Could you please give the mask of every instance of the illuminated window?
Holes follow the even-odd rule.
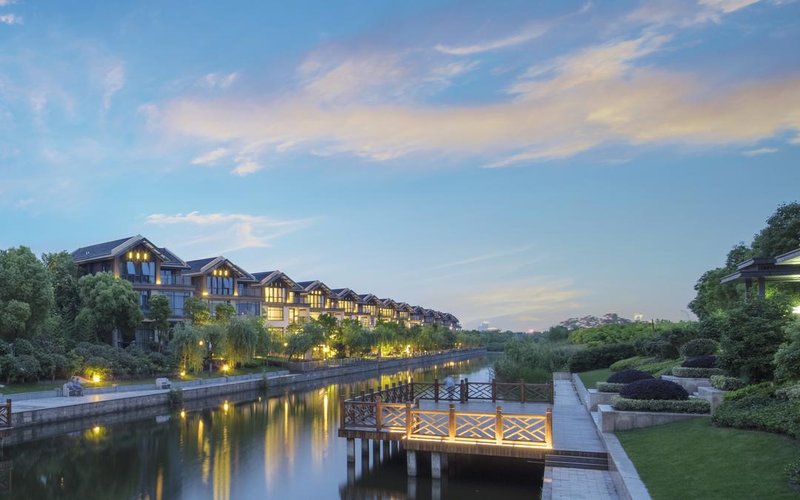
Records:
[[[355,304],[353,301],[349,300],[340,300],[339,303],[340,308],[344,309],[345,312],[351,312],[349,313],[355,312]]]
[[[264,287],[265,301],[271,303],[285,303],[285,296],[286,292],[285,288],[277,286]]]
[[[267,307],[267,320],[274,321],[282,321],[284,318],[284,308],[280,307]],[[291,310],[294,311],[294,309]]]
[[[307,294],[308,302],[312,308],[325,308],[325,298],[320,290],[315,290]]]

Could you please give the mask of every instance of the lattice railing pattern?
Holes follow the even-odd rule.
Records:
[[[371,402],[357,401],[348,401],[343,406],[344,415],[343,422],[345,428],[352,427],[356,428],[363,427],[376,427],[376,404]]]
[[[436,411],[412,410],[412,436],[434,436],[447,437],[449,434],[449,417],[448,412]]]
[[[456,422],[455,429],[457,438],[482,439],[495,440],[496,422],[496,414],[455,414]]]
[[[545,416],[535,415],[503,415],[503,441],[528,442],[546,442],[546,420]]]
[[[418,383],[414,382],[414,390],[413,399],[420,399],[431,400],[435,398],[435,388],[433,383]]]
[[[406,428],[406,408],[404,404],[386,404],[381,406],[382,412],[382,429],[405,432]]]

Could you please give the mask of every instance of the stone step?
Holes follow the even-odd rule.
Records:
[[[545,466],[597,470],[608,470],[608,457],[592,457],[572,455],[551,455],[545,455]]]

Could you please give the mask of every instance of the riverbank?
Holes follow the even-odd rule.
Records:
[[[52,391],[43,391],[42,397],[21,396],[12,405],[12,433],[16,429],[123,412],[137,411],[148,407],[167,407],[170,402],[170,391],[157,389],[154,384],[146,388],[138,386],[120,386],[113,388],[96,389],[81,397],[55,397]],[[436,363],[476,358],[486,354],[486,348],[451,351],[408,358],[383,360],[355,365],[330,368],[299,374],[292,374],[282,371],[260,374],[172,383],[174,388],[180,389],[183,401],[194,401],[267,388],[280,387],[287,388],[313,381],[359,374],[367,375],[374,372],[394,371]]]

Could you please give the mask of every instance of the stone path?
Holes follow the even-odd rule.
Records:
[[[52,397],[19,401],[12,404],[12,413],[19,413],[33,410],[48,409],[91,403],[144,396],[168,392],[165,390],[151,390],[149,391],[135,391],[116,393],[97,394],[93,395],[74,397]]]
[[[610,473],[605,471],[566,468],[556,467],[552,468],[548,467],[545,476],[545,486],[542,497],[554,500],[615,500],[619,498],[616,492]]]

